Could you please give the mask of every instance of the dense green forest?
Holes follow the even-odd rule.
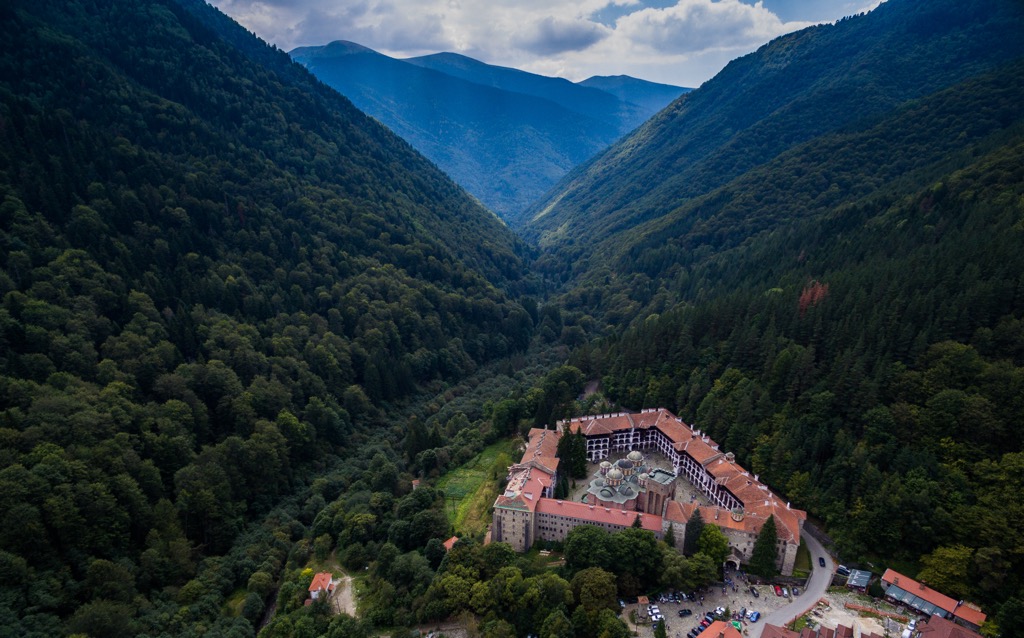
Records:
[[[910,100],[923,97],[1024,55],[1020,34],[1024,21],[1019,2],[968,0],[962,2],[905,0],[883,3],[874,11],[779,37],[752,54],[734,60],[706,84],[671,105],[634,132],[577,169],[534,206],[522,234],[541,243],[550,254],[543,266],[563,279],[602,264],[603,256],[622,245],[621,235],[647,220],[687,215],[676,208],[693,198],[703,196],[803,143],[823,135],[859,128]]]
[[[714,577],[714,525],[690,539],[686,558],[637,528],[612,537],[582,527],[565,540],[563,568],[468,538],[446,554],[441,542],[452,534],[444,495],[429,484],[496,441],[575,413],[664,406],[708,432],[782,494],[823,522],[845,562],[907,570],[950,595],[979,601],[992,619],[985,632],[1014,638],[1024,609],[1024,550],[1018,529],[1024,507],[1024,119],[1023,13],[1015,3],[890,0],[875,12],[783,37],[739,61],[568,180],[529,235],[545,243],[541,257],[426,160],[301,68],[199,0],[15,0],[0,9],[0,636],[255,636],[361,636],[455,616],[483,636],[623,636],[615,597],[665,587],[690,588]],[[305,602],[313,570],[339,565],[362,576],[359,620]],[[605,393],[579,399],[585,381],[600,378]]]
[[[640,206],[649,219],[621,229],[582,263],[553,248],[542,259],[547,272],[568,280],[565,310],[586,315],[582,324],[611,326],[610,335],[577,349],[569,360],[589,377],[600,377],[610,400],[631,408],[665,406],[709,433],[777,490],[824,522],[843,560],[879,569],[893,564],[950,595],[982,603],[992,623],[985,632],[1014,636],[1024,596],[1024,549],[1014,528],[1024,506],[1020,496],[1024,442],[1019,423],[1024,405],[1024,149],[1024,67],[1019,60],[998,65],[806,141],[694,198],[675,199],[652,188]],[[892,2],[889,11],[966,12],[962,25],[974,9]],[[646,166],[640,161],[616,173],[602,173],[605,184],[627,179]],[[756,55],[770,60],[789,44],[784,38]],[[638,154],[645,141],[640,133],[623,144]],[[967,63],[953,74],[978,69]]]
[[[437,393],[485,365],[526,351],[536,318],[515,299],[531,290],[522,246],[500,222],[409,147],[296,65],[205,4],[190,1],[6,2],[0,10],[0,342],[0,634],[7,635],[251,635],[288,560],[305,562],[295,545],[324,504],[342,491],[312,478],[340,462],[360,475],[375,460],[370,486],[400,496],[399,469],[377,457],[374,440],[393,458],[388,405],[424,392]],[[238,590],[251,592],[241,615],[224,613],[225,598]],[[449,530],[435,519],[425,534],[442,537]]]

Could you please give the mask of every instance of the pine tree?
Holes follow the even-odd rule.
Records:
[[[670,547],[674,548],[675,544],[674,527],[672,523],[669,523],[669,526],[665,534],[664,540],[666,544]]]
[[[699,509],[696,509],[693,516],[687,523],[685,529],[683,550],[685,555],[694,555],[697,551],[697,542],[704,527],[704,523],[701,515]]]
[[[776,546],[778,538],[776,524],[773,516],[769,516],[759,533],[753,548],[749,569],[754,574],[768,578],[777,574],[776,559]]]

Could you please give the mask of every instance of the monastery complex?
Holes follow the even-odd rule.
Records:
[[[495,501],[491,537],[492,541],[508,543],[519,552],[528,550],[536,540],[561,541],[576,525],[596,525],[612,532],[630,527],[639,516],[642,527],[662,540],[671,528],[677,548],[682,548],[687,523],[698,509],[705,524],[717,525],[729,540],[731,552],[726,561],[736,566],[749,562],[757,536],[768,517],[774,515],[778,533],[777,564],[782,574],[791,575],[806,513],[780,501],[757,477],[737,464],[732,453],[721,452],[718,444],[665,409],[651,409],[636,413],[620,413],[578,417],[558,422],[554,430],[532,428],[522,461],[510,467],[506,491]],[[588,461],[600,463],[584,494],[573,501],[553,498],[558,476],[557,442],[565,432],[582,433],[586,440]]]

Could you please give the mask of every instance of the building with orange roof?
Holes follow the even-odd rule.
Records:
[[[458,536],[454,536],[443,542],[443,545],[446,551],[446,552],[450,552],[456,543],[460,540]]]
[[[316,600],[321,596],[329,597],[333,592],[335,588],[331,573],[327,572],[323,572],[315,574],[308,590],[312,600]]]
[[[730,623],[723,621],[714,621],[700,634],[709,638],[743,638],[743,635]]]
[[[924,584],[888,568],[881,579],[886,588],[885,597],[893,602],[904,605],[920,613],[951,620],[960,625],[973,630],[980,629],[987,616],[974,604],[956,600],[937,591]]]
[[[791,574],[806,513],[781,502],[764,483],[736,463],[734,454],[722,452],[714,441],[665,409],[651,409],[635,413],[618,413],[577,417],[556,423],[556,430],[532,429],[523,459],[509,468],[506,490],[495,502],[491,534],[492,541],[509,543],[518,551],[526,551],[537,540],[562,540],[573,527],[587,523],[613,531],[631,526],[639,513],[642,526],[661,538],[671,529],[678,547],[682,548],[686,525],[699,509],[703,522],[720,527],[730,542],[731,553],[727,560],[737,567],[749,561],[758,532],[770,516],[774,516],[778,533],[778,567],[783,574]],[[557,443],[563,432],[581,433],[586,438],[588,459],[601,465],[588,486],[584,504],[552,499],[558,475]],[[676,478],[684,477],[711,503],[710,507],[676,501]],[[644,451],[659,453],[669,461],[671,469],[653,467],[646,461]],[[616,461],[609,460],[613,454],[624,455]]]
[[[917,628],[921,638],[982,638],[981,635],[961,625],[937,615],[933,615],[927,622],[919,624]]]

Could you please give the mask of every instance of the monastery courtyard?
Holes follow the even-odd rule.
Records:
[[[712,505],[683,475],[676,478],[676,495],[675,500],[681,503],[696,502],[704,506]],[[570,482],[570,500],[580,502],[584,501],[590,481],[598,475],[600,468],[600,461],[587,463],[587,478],[575,479],[575,486]],[[649,450],[643,452],[645,460],[649,465],[672,472],[672,463],[661,453]],[[624,458],[627,452],[613,453],[607,460],[614,462],[620,457]]]

